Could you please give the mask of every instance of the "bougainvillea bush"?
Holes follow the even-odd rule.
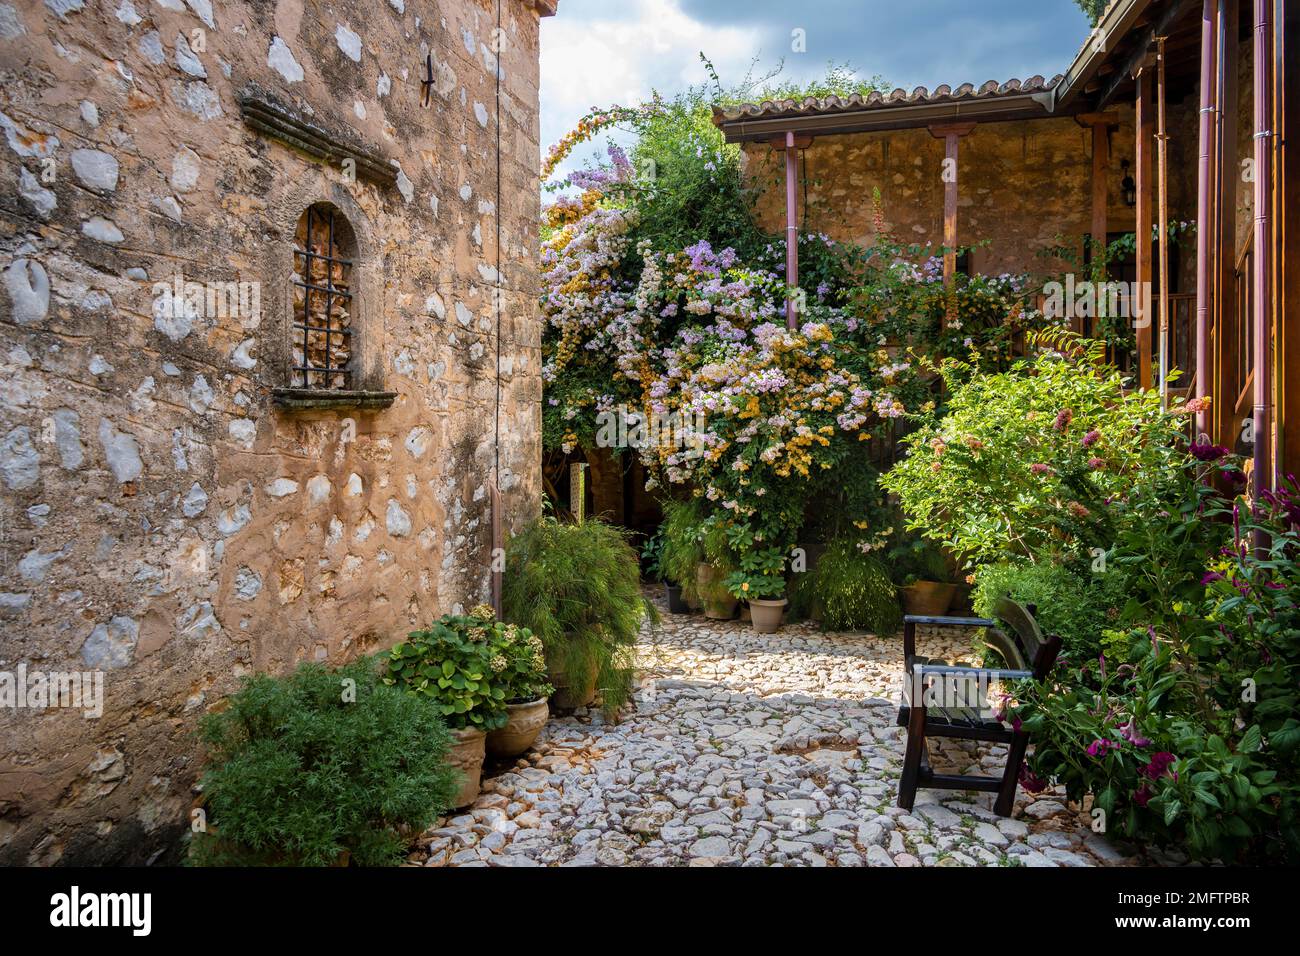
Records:
[[[547,209],[543,233],[543,441],[561,452],[623,445],[610,424],[631,416],[649,426],[635,448],[659,494],[702,498],[703,534],[715,529],[731,550],[727,587],[739,597],[779,594],[793,548],[833,494],[837,520],[817,534],[853,538],[863,552],[884,547],[893,521],[876,477],[902,416],[933,406],[935,378],[912,354],[961,354],[976,367],[1006,364],[1028,295],[1024,277],[976,277],[945,287],[936,250],[901,246],[890,236],[877,200],[877,238],[871,247],[848,245],[811,230],[798,237],[802,287],[790,290],[784,281],[785,238],[762,233],[751,216],[752,192],[763,187],[745,177],[740,147],[726,143],[709,119],[708,102],[727,98],[720,86],[630,110],[599,110],[553,154],[550,168],[587,133],[622,123],[639,136],[630,153],[611,145],[607,162],[570,175],[562,184],[571,190]],[[787,329],[786,297],[797,303],[796,328]]]

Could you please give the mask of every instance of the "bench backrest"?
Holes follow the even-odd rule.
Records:
[[[987,628],[984,642],[1003,656],[1009,668],[1031,670],[1038,679],[1046,677],[1057,659],[1061,642],[1058,636],[1044,636],[1035,619],[1036,607],[1031,604],[1025,607],[1007,597],[999,599],[995,607],[995,616],[1004,626]]]

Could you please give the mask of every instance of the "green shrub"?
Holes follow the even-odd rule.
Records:
[[[374,659],[366,658],[337,670],[306,662],[284,678],[258,674],[246,679],[241,689],[227,699],[225,709],[207,714],[200,722],[200,736],[208,751],[208,765],[201,779],[209,830],[193,836],[191,860],[198,865],[256,864],[322,866],[333,864],[346,851],[357,865],[395,865],[401,861],[406,845],[401,830],[421,831],[448,807],[456,788],[456,772],[445,762],[449,735],[434,707],[379,682]]]
[[[793,605],[796,612],[805,615],[815,610],[820,612],[822,627],[829,630],[867,630],[880,636],[889,636],[897,631],[903,619],[896,591],[888,570],[878,558],[861,552],[850,540],[838,539],[829,544],[815,566],[803,575],[798,575]]]
[[[692,600],[698,599],[697,566],[706,559],[703,543],[699,538],[704,515],[698,499],[693,498],[686,501],[666,500],[663,504],[664,519],[660,529],[663,539],[660,567],[666,579],[682,588],[684,596]]]
[[[508,543],[503,590],[504,615],[508,621],[530,629],[544,644],[547,654],[555,656],[572,682],[594,669],[605,712],[612,716],[630,697],[633,678],[634,647],[644,618],[657,619],[657,610],[641,595],[638,561],[623,531],[597,520],[565,525],[546,515],[531,523]]]
[[[1100,650],[1104,630],[1116,627],[1125,602],[1123,573],[1115,568],[1086,582],[1064,565],[1048,562],[1015,562],[983,566],[978,569],[972,599],[975,612],[981,617],[994,617],[994,610],[999,599],[1009,596],[1019,604],[1036,606],[1035,620],[1045,634],[1054,634],[1062,638],[1063,654],[1075,661],[1094,659]]]
[[[399,685],[406,691],[429,701],[451,727],[458,729],[469,727],[490,731],[504,725],[508,718],[506,710],[507,689],[498,669],[492,667],[497,651],[494,641],[501,641],[494,629],[490,607],[486,615],[445,615],[427,629],[410,633],[407,641],[396,645],[388,651],[388,669],[384,679],[386,683]]]

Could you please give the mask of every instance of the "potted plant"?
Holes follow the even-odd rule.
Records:
[[[486,751],[496,757],[515,757],[530,748],[545,725],[549,716],[548,699],[555,689],[546,679],[546,659],[542,642],[529,629],[497,621],[490,605],[479,605],[470,614],[491,623],[489,641],[492,652],[490,666],[505,692],[507,719],[503,725],[488,732],[486,738]]]
[[[772,633],[780,629],[787,602],[785,595],[786,583],[784,576],[785,552],[778,547],[753,547],[740,557],[740,569],[729,575],[725,586],[733,596],[747,604],[752,628],[756,633]]]
[[[947,612],[957,589],[952,577],[946,556],[939,549],[923,539],[917,539],[892,549],[890,555],[903,600],[905,611],[908,615],[941,616]]]
[[[422,831],[453,803],[457,782],[448,758],[449,733],[435,708],[380,681],[374,658],[364,658],[336,670],[308,662],[282,678],[259,673],[245,679],[242,688],[199,721],[199,735],[208,755],[201,781],[201,825],[190,834],[190,862],[196,865],[398,865],[405,855],[408,833]]]
[[[662,582],[665,592],[666,603],[670,612],[675,614],[688,613],[690,608],[683,595],[682,585],[672,582],[666,572],[664,566],[665,535],[663,525],[645,541],[641,551],[644,573],[653,580]]]
[[[494,632],[491,619],[473,615],[445,615],[427,629],[410,633],[407,642],[399,643],[388,652],[389,665],[385,682],[398,685],[417,696],[429,700],[451,728],[453,741],[448,757],[462,774],[461,787],[453,806],[462,807],[472,803],[479,793],[487,732],[502,726],[507,722],[506,690],[492,666]]]
[[[611,718],[628,699],[632,690],[634,648],[643,620],[657,621],[657,610],[641,593],[637,556],[626,540],[626,533],[596,519],[572,524],[559,522],[553,516],[541,516],[511,538],[507,548],[503,595],[505,620],[529,629],[543,642],[549,679],[556,689],[552,702],[563,709],[591,705],[599,688],[605,713]]]
[[[658,532],[662,537],[659,563],[666,589],[670,613],[688,613],[693,602],[698,606],[697,566],[704,560],[704,549],[700,539],[700,521],[699,506],[694,501],[680,502],[670,500],[663,503],[664,519]]]

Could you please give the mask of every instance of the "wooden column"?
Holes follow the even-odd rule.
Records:
[[[951,286],[955,278],[958,240],[958,197],[959,159],[959,139],[973,130],[975,123],[933,125],[928,129],[934,137],[943,139],[945,143],[945,158],[943,166],[944,198],[944,275],[945,284]]]
[[[1213,164],[1218,104],[1216,96],[1216,66],[1218,47],[1217,0],[1203,0],[1199,124],[1198,132],[1197,245],[1195,353],[1195,397],[1204,397],[1210,393],[1209,370],[1209,328],[1215,284],[1215,205],[1212,200]],[[1196,413],[1195,426],[1198,434],[1206,432],[1208,415],[1203,411]]]
[[[1118,124],[1118,114],[1113,112],[1081,114],[1075,118],[1083,126],[1092,128],[1091,217],[1090,235],[1092,274],[1089,278],[1099,277],[1107,244],[1109,197],[1110,155],[1110,129]],[[1082,320],[1075,318],[1076,331],[1083,332]]]
[[[1273,312],[1273,223],[1272,219],[1273,185],[1273,154],[1276,138],[1272,129],[1273,57],[1273,0],[1254,0],[1253,99],[1254,141],[1254,247],[1253,358],[1254,384],[1253,407],[1253,491],[1257,499],[1262,492],[1273,487],[1273,449],[1272,338],[1274,333]],[[1262,532],[1255,531],[1256,550],[1262,550],[1264,543]]]
[[[1236,379],[1238,324],[1248,318],[1237,315],[1237,294],[1236,270],[1239,249],[1237,237],[1237,198],[1243,177],[1238,154],[1238,133],[1240,114],[1238,99],[1239,33],[1239,0],[1219,0],[1218,101],[1221,105],[1217,138],[1216,174],[1218,217],[1218,297],[1214,322],[1214,343],[1215,355],[1213,404],[1211,409],[1212,437],[1216,443],[1235,449],[1243,426],[1235,411],[1238,397],[1246,382]]]
[[[786,285],[792,290],[798,286],[798,205],[797,194],[798,172],[798,151],[811,145],[812,137],[788,131],[779,137],[775,137],[769,141],[772,148],[783,153],[785,172],[786,200],[786,242],[787,246],[786,267]],[[787,328],[792,331],[798,327],[798,306],[792,294],[788,294],[786,301]]]
[[[1136,119],[1136,185],[1137,199],[1135,229],[1138,298],[1143,304],[1143,312],[1136,330],[1140,388],[1151,387],[1153,302],[1154,275],[1152,247],[1153,228],[1154,166],[1156,119],[1153,92],[1155,83],[1154,72],[1145,64],[1137,74]]]
[[[1300,2],[1287,4],[1276,27],[1281,54],[1278,62],[1275,112],[1280,145],[1277,174],[1279,242],[1276,259],[1280,272],[1279,281],[1277,350],[1279,415],[1278,472],[1284,475],[1300,473]]]

